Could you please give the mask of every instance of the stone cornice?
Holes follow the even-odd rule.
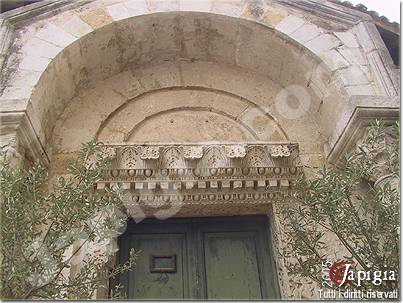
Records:
[[[30,20],[37,17],[42,16],[52,15],[60,12],[60,9],[66,9],[83,5],[87,3],[92,2],[92,0],[80,0],[76,1],[66,0],[46,0],[44,1],[37,2],[29,5],[20,7],[16,9],[0,14],[0,19],[4,20],[10,25],[14,27],[19,27],[19,26],[30,22]]]
[[[302,0],[295,1],[283,0],[274,0],[273,2],[279,3],[285,6],[291,7],[305,13],[313,14],[327,20],[331,20],[340,24],[347,25],[353,25],[360,21],[365,20],[369,21],[374,19],[366,12],[362,12],[354,8],[350,8],[334,0],[326,1]],[[45,0],[25,6],[0,14],[0,18],[15,26],[22,25],[31,21],[29,20],[39,16],[51,15],[60,12],[60,8],[64,10],[73,7],[81,6],[94,1],[95,0],[79,0],[75,1],[67,0]]]
[[[306,13],[314,15],[322,18],[326,20],[330,20],[339,24],[346,26],[350,26],[354,25],[363,20],[371,20],[371,17],[368,15],[345,7],[340,5],[334,4],[330,2],[325,2],[323,3],[318,1],[306,0],[291,1],[283,0],[276,0],[281,4],[298,10],[306,14]]]
[[[400,27],[399,23],[389,21],[387,17],[385,16],[381,16],[375,11],[369,10],[366,6],[362,4],[358,4],[354,6],[351,2],[347,1],[337,0],[328,0],[342,6],[358,11],[365,13],[371,16],[378,25],[399,35],[400,35],[400,32],[399,27]]]

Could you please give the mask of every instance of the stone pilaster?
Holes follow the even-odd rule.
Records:
[[[0,147],[2,148],[6,158],[9,163],[14,166],[27,165],[36,161],[40,161],[42,165],[47,166],[49,162],[48,158],[40,142],[37,137],[28,117],[25,112],[13,112],[9,113],[0,113]]]

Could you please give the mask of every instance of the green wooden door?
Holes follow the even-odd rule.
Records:
[[[257,259],[257,251],[255,243],[255,233],[231,232],[227,233],[206,233],[204,236],[204,245],[207,298],[212,299],[262,299],[263,296],[260,283],[259,267]]]
[[[186,260],[187,256],[184,242],[185,238],[185,234],[147,234],[132,236],[132,242],[133,246],[142,252],[139,257],[136,269],[129,274],[129,293],[131,298],[156,299],[168,299],[187,298],[185,283],[187,281],[186,274]],[[161,268],[166,268],[165,272],[157,272],[149,267],[153,264],[156,269]],[[175,262],[173,269],[168,269],[172,266],[171,262]]]
[[[120,277],[119,281],[130,299],[278,299],[279,295],[274,264],[269,244],[270,240],[268,234],[269,225],[266,218],[259,216],[245,216],[243,217],[219,218],[171,219],[163,221],[145,220],[139,224],[129,223],[127,232],[119,238],[120,247],[119,262],[124,262],[131,247],[141,251],[135,270]]]

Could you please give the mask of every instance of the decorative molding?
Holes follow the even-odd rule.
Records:
[[[152,159],[158,159],[160,155],[158,146],[146,146],[138,148],[141,150],[140,158],[143,160]]]
[[[377,84],[383,94],[390,97],[400,95],[400,89],[398,81],[394,75],[394,65],[391,57],[381,37],[379,32],[374,24],[370,22],[361,22],[354,27],[354,30],[362,46],[374,75]]]
[[[246,156],[246,151],[245,146],[241,145],[227,145],[229,146],[225,146],[226,155],[230,158],[242,158]]]
[[[386,28],[391,31],[395,32],[396,34],[400,34],[399,25],[399,23],[389,21],[387,17],[385,16],[381,16],[375,11],[370,10],[369,12],[368,8],[365,5],[361,4],[357,4],[354,6],[351,2],[347,1],[339,0],[330,0],[330,1],[342,6],[365,13],[369,15],[380,25]]]
[[[253,143],[169,144],[107,145],[103,146],[113,157],[113,167],[105,173],[103,180],[97,183],[97,189],[101,190],[118,184],[125,190],[130,193],[130,198],[125,202],[129,206],[134,203],[158,207],[169,203],[173,205],[185,203],[196,204],[225,204],[230,203],[265,204],[270,203],[278,197],[279,193],[289,191],[301,171],[298,160],[298,145],[294,143],[276,143],[259,142]]]
[[[203,155],[203,146],[183,146],[184,158],[187,159],[200,159]]]
[[[0,137],[8,136],[7,137],[13,136],[18,149],[23,150],[27,157],[34,161],[39,160],[42,164],[46,166],[49,164],[49,160],[48,156],[44,150],[33,128],[29,118],[25,112],[14,112],[10,113],[0,113]]]
[[[276,158],[279,157],[287,157],[291,155],[290,152],[290,150],[287,145],[277,145],[272,147],[271,146],[270,152],[272,157]]]
[[[15,37],[15,30],[38,18],[45,18],[56,14],[68,9],[81,6],[94,1],[92,0],[79,0],[75,1],[67,0],[52,0],[50,1],[42,1],[34,3],[0,14],[0,73],[3,73],[3,71],[7,57],[10,53],[9,50]]]
[[[74,1],[68,0],[50,0],[46,1],[41,1],[24,6],[5,12],[0,15],[0,18],[5,20],[15,27],[18,27],[27,23],[32,19],[40,17],[46,17],[50,15],[54,15],[64,10],[81,6],[94,1],[95,0],[78,0]]]
[[[328,159],[329,163],[337,164],[346,153],[351,150],[364,135],[366,128],[371,125],[372,122],[377,119],[382,119],[386,125],[391,125],[400,119],[400,108],[382,107],[379,108],[375,107],[367,107],[357,106],[354,111],[343,132],[329,154]]]
[[[323,3],[318,1],[306,0],[291,1],[287,0],[278,0],[276,1],[285,6],[293,8],[298,10],[305,14],[309,14],[323,19],[332,21],[337,23],[341,25],[350,27],[356,24],[362,20],[371,20],[370,16],[364,13],[355,11],[355,10],[336,4],[329,2],[325,2]]]

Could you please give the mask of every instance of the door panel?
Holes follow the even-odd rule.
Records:
[[[225,233],[204,233],[204,242],[205,264],[206,277],[207,299],[262,299],[262,294],[260,284],[255,235],[254,233],[234,232],[229,232]]]
[[[185,238],[185,234],[144,234],[142,235],[133,235],[131,242],[134,248],[141,251],[135,270],[131,271],[129,277],[129,290],[130,298],[157,299],[170,299],[187,298],[186,294],[185,279],[187,279],[187,268]]]
[[[127,258],[130,247],[141,252],[133,271],[121,275],[117,282],[124,286],[128,299],[279,299],[279,293],[274,264],[269,243],[267,217],[259,216],[244,216],[225,218],[200,218],[157,220],[145,220],[138,224],[129,222],[127,231],[119,238],[120,249],[118,259],[122,264]],[[172,260],[176,257],[176,269],[172,270]],[[151,259],[152,254],[155,258]]]

